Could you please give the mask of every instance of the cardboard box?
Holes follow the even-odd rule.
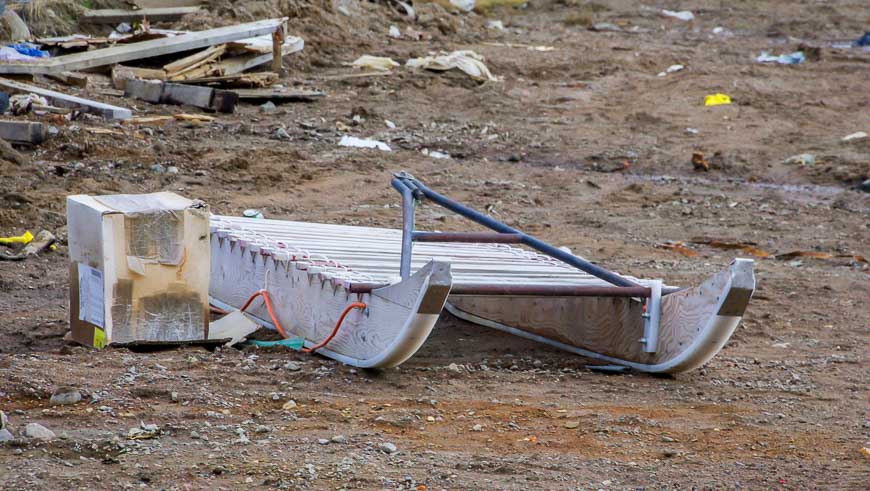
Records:
[[[99,347],[111,344],[151,343],[173,343],[208,339],[208,291],[210,266],[209,209],[204,203],[190,200],[169,192],[151,194],[95,196],[79,195],[67,197],[68,235],[70,259],[70,322],[72,339],[82,344]]]

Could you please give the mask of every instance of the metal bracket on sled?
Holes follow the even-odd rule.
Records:
[[[435,192],[406,172],[394,173],[391,184],[402,195],[403,217],[400,275],[404,280],[410,276],[413,242],[463,242],[486,243],[513,243],[525,245],[607,282],[614,286],[520,286],[466,285],[460,290],[454,287],[453,294],[477,294],[577,296],[628,297],[645,299],[646,309],[644,316],[644,352],[656,352],[660,313],[662,286],[661,281],[654,282],[651,287],[646,287],[524,233]],[[414,218],[415,206],[425,198],[495,232],[445,233],[422,232],[414,230]]]

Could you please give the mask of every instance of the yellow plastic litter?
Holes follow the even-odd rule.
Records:
[[[724,105],[731,104],[731,100],[729,96],[725,94],[717,93],[715,94],[707,95],[704,100],[704,106],[711,106]]]
[[[26,245],[32,241],[34,237],[30,231],[25,231],[25,233],[19,236],[5,237],[0,237],[0,244],[11,244],[18,243]]]

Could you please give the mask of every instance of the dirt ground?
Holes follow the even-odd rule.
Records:
[[[0,262],[0,404],[17,439],[0,446],[0,489],[626,489],[633,488],[866,489],[870,474],[870,417],[868,356],[870,280],[870,195],[859,188],[870,175],[870,138],[842,141],[847,134],[870,130],[870,51],[831,47],[859,37],[870,23],[865,1],[657,2],[546,0],[482,15],[450,13],[434,5],[418,5],[418,22],[410,22],[383,5],[361,3],[221,2],[179,25],[193,29],[287,13],[292,32],[306,38],[305,52],[287,58],[283,84],[326,91],[319,102],[281,105],[271,114],[249,104],[208,124],[124,125],[87,117],[73,122],[52,119],[60,134],[27,153],[33,163],[21,167],[0,161],[0,236],[47,228],[63,239],[58,251],[20,262]],[[665,379],[636,373],[605,375],[587,370],[588,360],[444,315],[419,354],[395,370],[355,370],[328,359],[277,349],[189,348],[141,352],[110,348],[102,351],[66,344],[68,281],[65,235],[65,195],[170,191],[207,201],[216,213],[237,215],[247,208],[260,208],[268,218],[398,227],[398,196],[389,186],[390,172],[406,169],[434,188],[517,227],[620,272],[692,286],[747,252],[697,244],[698,238],[751,244],[756,252],[757,290],[743,323],[722,352],[703,369]],[[363,53],[405,59],[453,49],[473,49],[501,81],[480,85],[459,72],[435,73],[396,69],[392,75],[351,78],[348,63]],[[109,79],[96,75],[87,96],[134,109],[138,116],[198,110],[152,105],[108,95]],[[789,53],[802,44],[821,48],[820,57],[795,66],[755,63],[760,52]],[[426,206],[418,214],[420,229],[469,230],[469,223]],[[341,134],[380,139],[393,147],[392,153],[337,147]],[[23,438],[24,426],[37,421],[60,436],[47,444]],[[51,393],[67,385],[85,395],[78,404],[50,406]],[[158,425],[153,439],[130,439],[127,432],[143,424]],[[663,17],[661,8],[694,11],[692,23]],[[705,94],[730,94],[732,105],[704,107]],[[387,37],[389,25],[422,33],[422,39]],[[831,252],[832,258],[774,257],[791,251]],[[712,169],[694,170],[691,153],[702,152]],[[815,156],[811,166],[784,162],[803,152]],[[684,252],[660,247],[668,240],[686,243]],[[450,153],[450,160],[431,159],[423,149]],[[178,174],[154,172],[154,164],[178,167]],[[486,27],[487,20],[502,20],[507,31]],[[675,63],[684,69],[657,76]],[[271,138],[282,127],[290,139]],[[613,30],[589,28],[607,22]]]

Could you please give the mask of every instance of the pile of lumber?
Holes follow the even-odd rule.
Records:
[[[44,76],[76,88],[88,90],[88,72],[111,73],[112,84],[121,94],[156,104],[181,104],[194,106],[209,111],[232,112],[237,101],[261,98],[288,101],[307,101],[323,94],[313,92],[277,91],[268,88],[277,82],[282,69],[282,58],[303,49],[304,40],[285,34],[286,18],[277,18],[192,32],[150,28],[146,21],[131,34],[94,37],[81,35],[33,40],[52,53],[52,57],[0,63],[0,90],[12,93],[32,93],[45,98],[54,106],[98,115],[111,119],[128,119],[133,116],[130,110],[2,77],[7,76],[25,77]],[[115,23],[139,19],[172,20],[199,10],[201,0],[133,0],[140,10],[120,11],[90,11],[81,21],[92,23]],[[248,90],[240,95],[233,90]]]

